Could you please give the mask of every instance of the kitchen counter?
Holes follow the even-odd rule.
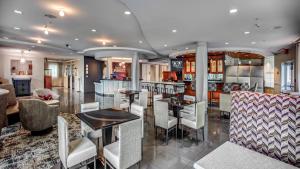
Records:
[[[122,88],[123,89],[130,89],[131,87],[131,81],[127,80],[123,80],[107,79],[103,79],[98,82],[94,82],[95,88],[95,93],[102,95],[107,95],[112,96],[114,95],[114,91],[118,91],[117,90]]]

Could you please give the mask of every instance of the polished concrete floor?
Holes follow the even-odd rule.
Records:
[[[147,118],[145,121],[145,137],[143,143],[143,157],[140,168],[145,169],[188,169],[193,168],[194,163],[229,139],[229,119],[220,118],[220,112],[216,109],[208,109],[208,110],[205,128],[205,141],[200,140],[198,145],[195,139],[195,133],[191,131],[188,136],[185,136],[183,140],[177,139],[171,135],[168,145],[165,144],[162,133],[156,140],[155,138],[154,125],[152,109],[150,105],[147,112]],[[113,101],[113,97],[104,97],[93,94],[95,93],[84,94],[77,92],[71,92],[67,89],[57,88],[56,90],[61,96],[61,112],[74,113],[80,112],[80,104],[95,101],[99,101],[102,108],[108,108],[112,106]],[[202,138],[201,132],[199,130],[200,139]],[[131,167],[136,169],[136,166]],[[53,168],[59,168],[58,166]]]

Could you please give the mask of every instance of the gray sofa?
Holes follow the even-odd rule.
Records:
[[[44,102],[42,100],[36,99],[25,99],[23,100],[19,100],[20,118],[20,120],[24,129],[34,132],[43,131],[47,129],[52,128],[53,125],[57,123],[57,118],[59,111],[59,107],[56,105],[48,105]]]

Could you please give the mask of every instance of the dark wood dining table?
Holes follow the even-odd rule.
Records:
[[[166,98],[159,100],[161,101],[168,102],[169,108],[171,108],[173,111],[173,116],[177,118],[177,130],[179,131],[178,133],[178,137],[181,138],[181,131],[180,133],[181,129],[179,128],[180,120],[181,116],[180,111],[181,110],[185,107],[183,106],[186,106],[197,103],[192,101],[187,101],[179,97],[172,97],[170,98]]]
[[[81,113],[77,113],[76,116],[94,130],[97,130],[102,129],[102,134],[103,146],[107,145],[111,143],[112,143],[112,128],[114,125],[118,125],[129,121],[135,120],[140,118],[139,116],[129,113],[125,111],[112,109],[100,109],[102,110],[98,110],[89,112]]]
[[[135,95],[140,93],[142,91],[136,90],[123,90],[125,91],[120,91],[120,93],[124,94],[129,97],[129,106],[131,109],[131,105],[134,101],[134,99]]]

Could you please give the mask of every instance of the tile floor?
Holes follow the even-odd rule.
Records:
[[[195,162],[210,152],[229,139],[229,120],[227,119],[219,118],[220,112],[216,109],[208,109],[208,115],[206,120],[207,122],[205,126],[205,141],[200,141],[198,145],[197,145],[195,140],[192,137],[196,135],[191,131],[190,135],[184,138],[183,141],[180,139],[170,138],[168,146],[164,143],[162,135],[155,139],[153,123],[153,113],[150,107],[145,124],[145,134],[143,152],[143,159],[141,163],[141,169],[189,169],[193,168],[193,163]],[[70,92],[66,89],[59,88],[55,90],[61,95],[61,112],[76,113],[80,111],[80,103],[84,103],[96,101],[100,102],[102,108],[107,108],[112,106],[113,102],[113,97],[104,97],[96,95],[93,93],[88,94],[84,94],[76,92]],[[53,167],[58,169],[58,166]]]

